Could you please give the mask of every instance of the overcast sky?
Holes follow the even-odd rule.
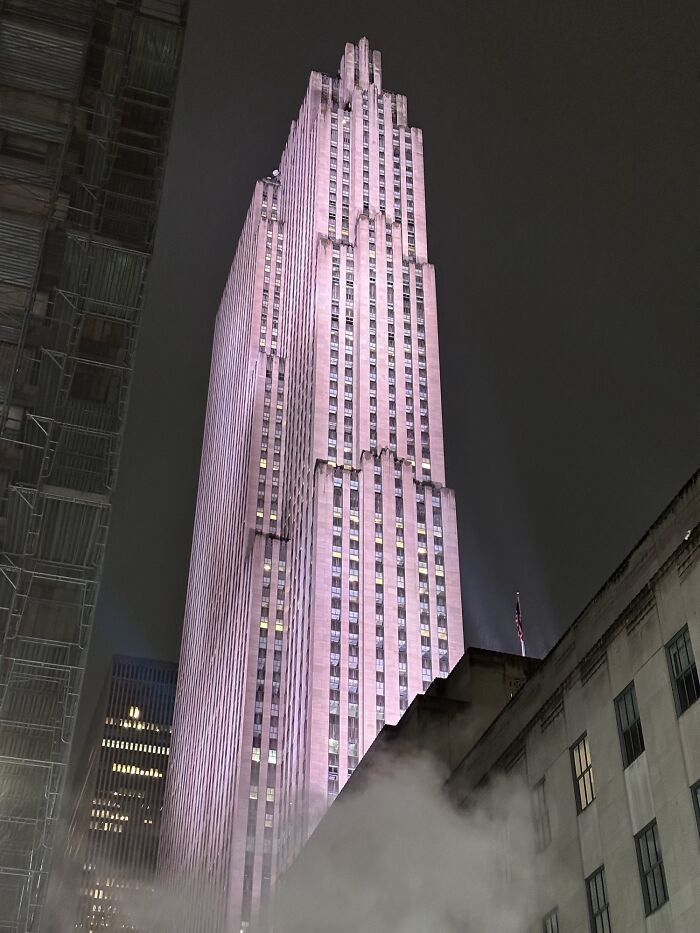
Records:
[[[112,651],[173,659],[178,658],[214,317],[255,181],[275,168],[312,68],[335,74],[345,43],[366,35],[383,54],[385,86],[408,95],[409,121],[424,130],[429,256],[436,266],[448,482],[457,492],[465,631],[468,644],[517,651],[513,620],[515,590],[520,590],[528,648],[533,655],[545,653],[693,472],[698,462],[698,268],[697,3],[680,0],[575,0],[299,3],[192,0],[157,240],[88,675],[85,710],[92,702]]]

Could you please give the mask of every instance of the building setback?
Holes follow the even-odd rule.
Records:
[[[98,728],[90,749],[87,774],[79,777],[83,789],[75,810],[68,837],[66,862],[74,864],[81,876],[75,928],[93,933],[100,930],[134,928],[129,912],[133,904],[139,907],[138,895],[151,889],[156,867],[177,677],[177,664],[123,656],[113,658],[106,699],[99,711]],[[63,890],[63,900],[75,904],[74,893]]]
[[[460,665],[431,696],[418,697],[395,731],[384,730],[341,796],[321,823],[280,885],[279,933],[312,933],[328,929],[321,884],[330,851],[338,854],[338,873],[365,844],[355,830],[354,819],[387,749],[430,753],[449,769],[444,789],[456,816],[469,813],[486,786],[500,786],[495,778],[505,774],[532,794],[531,855],[516,865],[508,841],[515,834],[501,825],[486,847],[503,873],[494,876],[492,889],[505,899],[513,876],[527,874],[532,897],[524,901],[518,929],[532,933],[658,933],[694,933],[698,928],[700,885],[700,689],[697,665],[700,640],[700,475],[696,473],[547,656],[476,742],[466,734],[455,700],[472,701],[471,718],[485,719],[479,696],[493,696],[481,684],[476,691]],[[288,920],[300,903],[320,906],[318,916],[304,909],[302,926]],[[405,831],[401,845],[421,848],[423,839],[409,839]],[[376,865],[378,887],[382,885],[387,862]],[[437,913],[432,928],[453,930]],[[433,881],[427,859],[424,882],[429,888]],[[468,650],[464,661],[473,667],[473,649]],[[367,853],[367,872],[373,872],[372,853]],[[460,871],[459,858],[450,870]]]
[[[217,317],[173,736],[173,757],[166,796],[162,853],[166,870],[206,878],[221,895],[208,929],[247,930],[279,867],[287,865],[385,723],[395,723],[413,698],[460,659],[463,643],[454,494],[445,485],[434,268],[428,263],[421,131],[408,125],[406,98],[383,90],[381,58],[365,40],[346,46],[338,78],[312,72],[305,98],[276,172],[257,183]]]
[[[3,0],[0,10],[0,623],[0,930],[29,932],[39,928],[59,804],[74,727],[102,564],[128,401],[135,348],[153,242],[184,24],[184,4],[175,0]]]

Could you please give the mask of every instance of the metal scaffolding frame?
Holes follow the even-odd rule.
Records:
[[[56,822],[71,744],[103,560],[156,220],[184,26],[185,4],[179,0],[0,0],[0,933],[38,932]]]

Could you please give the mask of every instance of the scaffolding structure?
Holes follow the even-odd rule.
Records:
[[[160,195],[185,19],[185,0],[0,0],[0,933],[34,933],[39,930],[56,821],[72,739],[103,560]]]

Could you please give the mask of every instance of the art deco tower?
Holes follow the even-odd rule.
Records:
[[[434,270],[427,257],[422,134],[408,125],[405,97],[383,90],[381,59],[364,40],[346,46],[338,79],[313,72],[277,171],[257,184],[217,317],[181,660],[162,848],[169,870],[205,876],[222,895],[207,929],[246,931],[275,874],[287,865],[385,722],[395,723],[414,695],[450,669],[463,652],[463,643],[454,495],[445,485]]]

